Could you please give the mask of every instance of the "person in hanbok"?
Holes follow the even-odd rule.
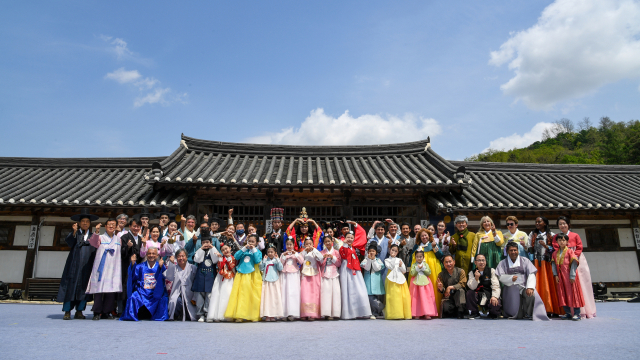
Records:
[[[167,253],[166,256],[175,256],[175,255],[179,249],[183,249],[185,246],[185,242],[183,237],[178,230],[178,226],[177,222],[172,220],[167,226],[166,235],[160,240],[163,241],[166,239],[166,243],[171,246],[166,248],[171,248],[170,253]]]
[[[297,252],[302,252],[305,248],[304,242],[307,238],[311,238],[313,242],[313,247],[317,248],[322,241],[324,235],[321,228],[313,219],[309,218],[306,212],[306,208],[303,207],[299,218],[292,222],[287,229],[287,236],[294,239],[294,250]]]
[[[448,231],[446,231],[446,226],[445,222],[441,220],[437,224],[437,232],[433,233],[433,237],[436,243],[434,247],[433,246],[436,257],[441,262],[441,267],[443,266],[442,261],[443,255],[450,252],[449,245],[451,241],[451,237]]]
[[[197,321],[196,295],[191,290],[196,274],[197,269],[195,265],[188,263],[187,259],[188,255],[185,249],[177,249],[175,256],[170,257],[167,263],[166,278],[172,282],[172,287],[168,302],[168,320],[187,321]],[[174,259],[178,263],[174,265]]]
[[[247,237],[247,245],[242,247],[234,256],[238,264],[236,268],[237,273],[235,277],[231,294],[225,314],[225,318],[235,320],[236,322],[251,321],[257,322],[260,318],[260,304],[262,289],[262,277],[258,267],[261,260],[261,253],[257,247],[258,237],[255,233]]]
[[[142,244],[140,248],[140,257],[144,260],[149,249],[154,248],[158,249],[158,256],[163,257],[168,254],[172,254],[173,250],[173,246],[168,244],[167,239],[159,239],[160,233],[160,227],[157,225],[150,225],[145,234],[142,240]]]
[[[501,313],[501,304],[500,297],[501,291],[499,279],[496,274],[495,269],[486,266],[486,257],[480,254],[475,257],[475,271],[468,276],[466,298],[466,306],[470,313],[468,317],[470,319],[480,318],[479,309],[487,310],[489,318],[496,319]]]
[[[150,227],[150,220],[154,220],[155,216],[149,212],[147,208],[143,208],[143,210],[138,214],[134,216],[140,221],[141,227],[141,233],[144,234]]]
[[[94,295],[94,304],[91,311],[94,313],[93,320],[108,319],[115,319],[113,313],[116,309],[116,298],[118,293],[122,292],[121,257],[121,236],[116,234],[117,220],[110,217],[106,222],[105,233],[99,236],[99,232],[102,224],[96,225],[96,231],[89,239],[90,244],[97,249],[94,263],[89,283],[86,292]]]
[[[304,260],[300,254],[294,250],[295,246],[295,241],[291,238],[287,238],[285,245],[285,249],[280,258],[280,260],[283,265],[283,269],[280,276],[283,310],[283,317],[289,321],[292,321],[300,317],[301,289],[300,270],[299,265],[303,264]]]
[[[596,307],[593,292],[591,276],[587,260],[583,252],[583,244],[581,238],[577,233],[570,231],[570,219],[566,217],[562,216],[557,219],[557,225],[561,233],[565,234],[569,237],[568,248],[572,250],[578,259],[579,265],[577,269],[577,279],[579,279],[585,305],[580,310],[580,316],[588,318],[596,317]],[[553,244],[554,250],[558,250],[559,246],[554,236]]]
[[[411,237],[411,225],[405,222],[400,224],[400,234],[398,239],[399,243],[399,247],[400,251],[398,257],[403,260],[403,262],[409,267],[411,257],[416,241],[414,237]]]
[[[341,319],[353,319],[358,318],[365,319],[370,319],[372,315],[365,283],[361,273],[360,262],[356,253],[356,249],[363,253],[366,242],[366,232],[356,222],[348,222],[354,226],[354,234],[348,233],[345,239],[346,243],[341,247],[339,251],[342,262],[340,269],[340,280],[342,303]]]
[[[442,299],[441,304],[438,304],[440,309],[439,313],[441,318],[454,318],[463,319],[467,312],[466,307],[466,288],[467,276],[465,271],[461,268],[455,266],[455,258],[449,253],[445,253],[443,257],[444,269],[438,276],[437,281],[437,289],[442,295]]]
[[[380,258],[384,263],[384,261],[388,255],[388,250],[390,242],[390,238],[385,235],[386,229],[384,223],[379,221],[375,221],[372,227],[374,230],[374,235],[368,238],[368,243],[375,242],[379,247],[380,245],[381,250],[378,254],[378,258]]]
[[[132,217],[128,224],[129,230],[128,232],[121,235],[121,244],[122,251],[121,262],[122,284],[122,292],[118,294],[117,298],[118,300],[118,317],[121,317],[124,312],[129,294],[127,292],[128,272],[127,270],[129,266],[132,255],[136,254],[136,262],[138,263],[142,262],[143,258],[139,256],[143,237],[140,233],[141,229],[141,225],[140,220],[136,217]]]
[[[283,247],[285,246],[287,238],[287,234],[282,230],[282,225],[284,209],[280,208],[272,208],[270,213],[271,219],[271,224],[272,228],[271,231],[265,234],[263,240],[265,245],[265,249],[268,249],[269,245],[271,244],[275,245],[276,251],[278,256],[282,255]],[[267,250],[264,250],[262,255],[266,255]]]
[[[339,269],[342,261],[338,250],[334,249],[334,238],[331,236],[325,236],[324,241],[324,247],[321,253],[323,257],[321,264],[322,275],[321,284],[321,316],[331,320],[335,318],[339,318],[341,314],[341,293],[339,277]]]
[[[569,239],[568,235],[564,234],[560,234],[555,238],[560,248],[552,254],[552,269],[557,286],[558,302],[563,307],[566,314],[562,318],[577,321],[581,320],[580,313],[580,308],[584,306],[584,301],[578,274],[576,270],[579,264],[578,259],[573,250],[569,249],[567,246]],[[573,311],[573,316],[570,315]]]
[[[162,238],[169,235],[168,226],[172,218],[176,216],[171,212],[167,206],[163,205],[161,208],[160,212],[159,212],[154,215],[158,218],[159,222],[160,229],[161,231],[160,238]]]
[[[399,250],[399,246],[393,243],[389,249],[389,256],[385,261],[385,267],[387,270],[387,274],[385,282],[385,297],[386,301],[385,312],[385,319],[411,319],[411,298],[406,281],[405,274],[407,270],[403,261],[397,257]]]
[[[168,319],[168,297],[164,283],[164,272],[167,271],[163,261],[158,254],[158,248],[152,246],[147,252],[145,261],[136,265],[136,254],[132,255],[128,278],[128,290],[129,296],[124,314],[120,319],[122,321],[138,321],[144,319],[149,319],[157,321],[163,321]]]
[[[496,268],[499,262],[502,260],[503,256],[502,246],[504,243],[504,237],[501,231],[497,231],[493,220],[488,216],[482,217],[480,222],[482,227],[476,234],[473,242],[471,254],[472,254],[471,263],[474,263],[474,257],[478,254],[484,254],[487,260],[487,267]]]
[[[227,245],[230,249],[232,255],[236,253],[241,247],[235,239],[233,235],[235,232],[235,226],[232,224],[227,224],[225,231],[220,234],[219,239],[220,246]]]
[[[218,272],[211,293],[211,298],[209,304],[209,308],[207,312],[207,317],[206,321],[209,323],[214,322],[218,322],[226,320],[224,316],[233,287],[234,279],[235,275],[236,261],[231,252],[231,248],[225,244],[221,245],[222,258],[218,262]]]
[[[454,221],[456,229],[456,233],[451,238],[449,245],[449,252],[455,256],[455,262],[459,268],[463,269],[468,274],[471,265],[472,249],[476,234],[468,230],[468,218],[463,215],[458,215]],[[444,255],[441,259],[444,266]]]
[[[70,219],[76,222],[72,226],[73,231],[66,236],[65,241],[70,248],[61,279],[59,289],[57,296],[57,301],[63,303],[62,311],[64,312],[63,320],[71,320],[71,311],[76,308],[74,319],[85,319],[83,312],[86,307],[86,303],[92,299],[91,295],[86,293],[86,289],[89,282],[94,262],[96,249],[92,246],[88,240],[93,235],[91,229],[91,222],[100,218],[96,215],[90,214],[86,208],[83,208],[80,214],[73,215]]]
[[[552,261],[551,257],[554,250],[553,245],[553,239],[554,233],[550,231],[549,221],[546,217],[538,216],[535,221],[536,229],[529,234],[530,242],[530,248],[529,252],[533,254],[534,258],[533,263],[537,270],[536,277],[537,282],[536,289],[540,296],[545,306],[546,311],[548,315],[553,314],[560,315],[564,314],[564,310],[559,306],[557,293],[552,270]]]
[[[198,234],[198,229],[196,229],[196,217],[192,215],[185,216],[181,215],[180,229],[180,233],[185,242],[184,247],[188,254],[188,259],[189,263],[194,264],[193,257],[195,255],[195,251],[200,248],[200,242]]]
[[[300,314],[301,318],[305,318],[309,321],[320,318],[321,288],[321,283],[322,275],[320,266],[323,256],[315,247],[311,238],[307,238],[304,244],[305,248],[300,254],[303,258],[303,262],[301,272],[301,291]]]
[[[512,242],[516,242],[519,246],[519,252],[520,256],[529,257],[528,250],[530,246],[529,237],[526,233],[518,229],[518,221],[517,217],[513,216],[509,216],[505,219],[508,230],[504,234],[504,243]],[[503,251],[503,258],[506,258],[506,245]]]
[[[411,267],[415,260],[415,252],[420,247],[423,249],[424,261],[429,265],[430,273],[426,275],[430,278],[430,284],[433,290],[436,304],[440,304],[442,300],[442,295],[437,288],[437,280],[438,276],[442,270],[441,263],[436,254],[438,250],[436,241],[433,235],[435,228],[430,224],[429,226],[418,231],[416,238],[416,243],[412,249],[410,261],[407,266]],[[410,273],[410,285],[412,281]]]
[[[221,256],[211,242],[211,236],[208,228],[204,228],[204,230],[201,234],[200,238],[201,242],[201,246],[194,255],[194,261],[197,265],[196,275],[192,285],[192,290],[196,297],[196,301],[198,322],[205,322],[210,304],[211,293],[217,273],[217,264]]]
[[[272,322],[284,316],[282,301],[282,294],[281,289],[280,274],[283,269],[283,265],[276,253],[276,244],[270,243],[266,254],[260,264],[260,269],[263,281],[262,286],[262,290],[260,310],[260,317],[268,322]]]
[[[369,242],[367,250],[367,256],[362,260],[361,265],[364,280],[367,291],[371,312],[372,312],[371,319],[382,318],[384,317],[384,306],[385,289],[384,285],[386,272],[385,270],[384,263],[377,256],[381,246],[374,242]]]
[[[437,316],[438,314],[434,289],[429,278],[431,274],[431,270],[428,263],[424,259],[424,249],[420,247],[414,252],[415,260],[412,264],[410,271],[409,290],[411,297],[411,314],[414,319],[424,318],[430,320],[432,316]]]
[[[537,270],[528,258],[520,256],[518,244],[510,241],[507,245],[507,258],[501,261],[496,269],[496,273],[502,285],[503,313],[508,317],[513,319],[544,320],[549,320],[543,303],[536,290],[536,274]]]

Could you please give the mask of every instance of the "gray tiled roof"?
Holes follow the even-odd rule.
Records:
[[[171,155],[159,163],[163,174],[150,174],[148,180],[167,183],[231,185],[236,184],[271,186],[354,186],[367,187],[390,186],[430,186],[442,188],[444,186],[459,187],[468,183],[468,178],[457,168],[434,152],[430,147],[429,139],[422,141],[398,144],[365,146],[295,146],[226,143],[194,139],[183,135],[180,147]]]
[[[460,192],[452,192],[448,194],[436,194],[428,200],[438,208],[491,210],[508,209],[539,210],[562,209],[640,209],[640,166],[628,165],[576,165],[554,164],[530,164],[463,162],[451,161],[455,166],[465,166],[468,175],[471,179],[471,185]]]
[[[173,190],[154,191],[152,185],[145,181],[144,177],[153,162],[165,159],[161,158],[75,158],[0,158],[0,205],[98,206],[112,206],[139,207],[143,206],[158,207],[162,205],[173,206],[180,205],[186,198],[184,193]]]

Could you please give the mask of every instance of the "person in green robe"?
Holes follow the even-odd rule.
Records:
[[[451,237],[451,241],[449,245],[449,249],[450,253],[455,255],[455,263],[467,273],[469,270],[471,262],[471,250],[476,234],[468,230],[468,218],[463,215],[458,215],[454,221],[457,232]]]

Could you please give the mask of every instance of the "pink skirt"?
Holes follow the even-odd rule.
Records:
[[[320,274],[313,276],[301,276],[301,291],[300,295],[301,300],[300,311],[300,316],[305,317],[320,318],[321,305],[321,278]]]
[[[438,314],[435,298],[433,287],[431,284],[420,286],[414,284],[410,281],[411,308],[411,312],[413,317],[428,316],[434,317],[439,315]]]
[[[591,318],[596,317],[596,306],[592,286],[591,276],[588,264],[583,252],[579,257],[579,264],[577,270],[577,277],[579,279],[584,301],[584,307],[581,308],[581,317]]]

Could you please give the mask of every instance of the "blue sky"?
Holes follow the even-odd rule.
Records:
[[[158,1],[150,2],[6,2],[0,15],[0,114],[3,138],[0,144],[0,156],[54,157],[166,156],[178,147],[180,134],[218,141],[319,145],[324,144],[374,144],[412,141],[431,136],[433,148],[446,158],[459,160],[490,147],[521,147],[539,139],[543,129],[564,116],[577,122],[587,116],[595,123],[603,115],[620,122],[640,118],[640,5],[638,1],[559,0],[555,1],[443,1],[203,2],[199,3]]]

